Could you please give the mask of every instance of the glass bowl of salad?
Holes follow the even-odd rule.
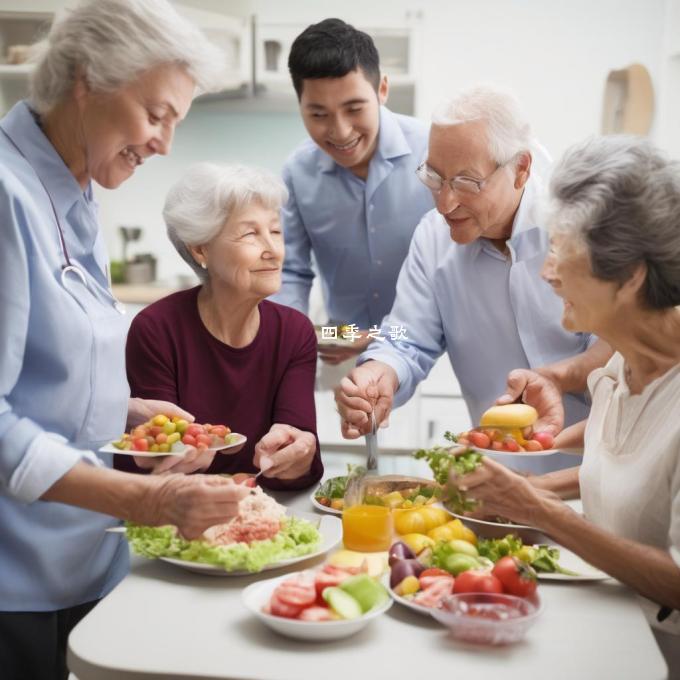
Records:
[[[530,598],[524,598],[506,594],[486,593],[461,593],[449,596],[443,600],[438,608],[431,610],[431,615],[450,630],[453,637],[466,642],[490,645],[503,645],[515,643],[523,639],[542,611],[542,604],[536,595]]]

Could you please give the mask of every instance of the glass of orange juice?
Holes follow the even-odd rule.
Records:
[[[359,504],[345,509],[342,514],[343,536],[343,541],[345,548],[362,552],[375,552],[388,550],[390,546],[392,537],[392,518],[390,508],[384,506]]]

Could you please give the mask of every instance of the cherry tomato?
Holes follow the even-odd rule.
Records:
[[[224,438],[230,431],[226,426],[222,425],[214,425],[210,430],[210,434],[213,435]]]
[[[184,433],[193,436],[191,437],[196,437],[199,435],[204,434],[204,430],[202,426],[195,423],[191,423],[193,424],[188,425]]]
[[[505,437],[502,443],[504,450],[511,452],[520,452],[520,447],[516,440],[509,436]]]
[[[521,597],[526,597],[534,594],[537,588],[536,579],[536,574],[532,567],[515,557],[509,556],[504,556],[494,566],[492,573],[501,583],[506,593]]]
[[[542,451],[544,447],[538,441],[532,440],[527,440],[524,446],[527,451],[531,452]]]
[[[140,437],[132,440],[132,446],[133,450],[140,451],[149,451],[149,444],[146,438]]]
[[[204,434],[200,434],[196,436],[196,440],[197,444],[204,444],[208,447],[210,446],[211,442],[211,437],[208,435]]]
[[[489,436],[482,432],[472,431],[469,434],[468,438],[471,444],[480,448],[489,449],[491,444],[491,440]]]
[[[480,592],[485,593],[503,593],[503,586],[500,580],[490,572],[478,570],[468,570],[458,575],[455,579],[453,590],[454,593]]]
[[[551,449],[554,444],[554,438],[552,434],[548,432],[543,431],[541,432],[535,432],[532,437],[533,440],[539,442],[545,451],[546,450]]]
[[[189,434],[185,434],[182,438],[182,442],[186,445],[191,446],[196,446],[197,442],[195,437]]]

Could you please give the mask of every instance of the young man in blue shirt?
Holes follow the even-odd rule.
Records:
[[[309,296],[314,276],[319,274],[330,325],[351,324],[364,331],[378,328],[393,304],[397,278],[419,220],[433,205],[432,195],[418,180],[414,172],[427,154],[428,126],[413,118],[393,113],[384,106],[388,95],[388,79],[380,74],[378,54],[371,37],[338,19],[327,19],[306,29],[293,43],[288,63],[305,127],[311,137],[293,152],[283,168],[283,177],[291,196],[282,213],[286,250],[281,291],[273,299],[308,314]],[[349,347],[320,347],[320,357],[329,364],[336,364],[356,356],[370,340],[365,333]],[[316,271],[311,266],[313,253]]]

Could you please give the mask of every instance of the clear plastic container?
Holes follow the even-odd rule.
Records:
[[[510,595],[486,593],[462,593],[449,596],[443,600],[439,608],[431,610],[431,615],[450,630],[451,634],[458,639],[476,644],[501,645],[510,644],[521,641],[542,611],[541,603],[537,596],[530,598],[522,598]]]

